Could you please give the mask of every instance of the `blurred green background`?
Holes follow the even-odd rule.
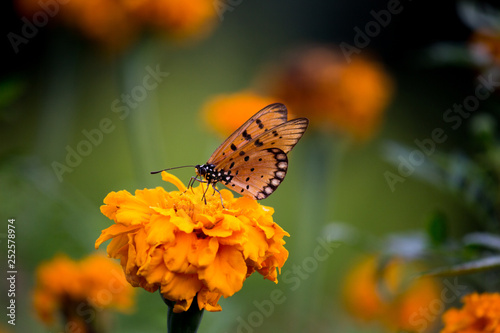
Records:
[[[207,127],[199,113],[203,105],[213,95],[238,91],[247,88],[266,64],[293,47],[309,43],[339,44],[353,41],[356,26],[361,27],[372,19],[369,11],[387,8],[387,1],[286,1],[242,0],[224,14],[211,35],[199,41],[179,43],[149,36],[140,39],[126,52],[117,57],[108,55],[95,45],[62,26],[45,26],[15,54],[8,38],[3,38],[0,113],[0,207],[2,214],[0,235],[6,236],[8,218],[16,218],[18,323],[10,332],[49,332],[35,319],[30,296],[34,283],[34,270],[39,263],[63,252],[76,259],[94,251],[94,241],[111,222],[100,213],[99,207],[107,193],[124,189],[132,192],[138,189],[165,186],[168,191],[175,188],[148,172],[168,167],[204,163],[222,139]],[[389,140],[412,145],[413,140],[427,138],[434,128],[443,126],[443,112],[473,92],[477,71],[460,63],[444,65],[429,58],[429,48],[440,42],[466,43],[471,31],[458,16],[456,1],[402,1],[403,10],[362,51],[376,56],[393,76],[396,89],[379,134],[369,142],[346,149],[329,178],[322,184],[331,195],[324,210],[325,220],[314,223],[317,227],[340,221],[375,238],[391,233],[425,229],[429,216],[437,210],[444,212],[451,222],[450,233],[458,235],[472,226],[473,214],[461,200],[414,176],[409,177],[392,193],[384,177],[384,171],[396,172],[397,168],[384,159],[382,146]],[[297,332],[306,330],[318,332],[383,332],[382,327],[360,325],[346,314],[339,299],[343,274],[360,250],[342,242],[320,266],[322,291],[313,297],[303,292],[313,279],[303,279],[299,289],[293,290],[286,284],[275,285],[255,274],[246,281],[242,290],[229,299],[221,300],[222,313],[205,313],[200,332],[240,332],[238,317],[246,319],[256,308],[253,302],[265,300],[276,287],[283,291],[287,299],[253,332]],[[309,228],[300,201],[309,194],[303,191],[307,173],[307,144],[301,141],[290,155],[288,178],[275,194],[261,203],[275,208],[274,220],[292,235],[286,240],[290,256],[283,271],[290,270],[312,254],[307,244],[322,234],[323,229],[310,230],[311,239],[304,240],[302,231]],[[165,332],[166,311],[159,296],[139,289],[136,311],[133,315],[114,314],[113,328],[117,332]],[[54,160],[64,164],[68,145],[74,149],[85,137],[83,132],[95,129],[105,117],[111,121],[113,130],[105,135],[76,166],[59,180],[52,167]],[[140,83],[150,67],[169,73],[124,120],[113,109],[114,101]],[[470,127],[466,124],[455,131],[447,131],[450,139],[437,148],[441,151],[471,149],[466,135]],[[4,35],[21,29],[23,24],[11,1],[2,3]],[[186,183],[194,173],[190,168],[173,172]],[[315,308],[314,314],[297,312],[295,304]],[[2,255],[0,266],[6,272],[6,256]],[[489,103],[484,112],[496,114]],[[0,254],[7,253],[3,237]],[[2,295],[7,284],[2,282]]]

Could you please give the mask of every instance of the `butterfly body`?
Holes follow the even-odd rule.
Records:
[[[205,182],[216,190],[215,185],[220,182],[238,193],[249,196],[258,200],[264,199],[273,193],[285,178],[288,167],[288,159],[287,154],[300,139],[307,128],[309,122],[305,117],[287,121],[287,108],[282,104],[276,103],[268,106],[258,112],[247,121],[224,141],[205,164],[195,166],[196,175],[203,179],[195,178],[193,179]]]
[[[219,182],[224,182],[228,183],[232,180],[233,176],[229,175],[232,173],[230,171],[222,170],[216,170],[214,164],[205,164],[201,165],[196,165],[195,170],[197,175],[203,177],[209,185],[215,184]]]

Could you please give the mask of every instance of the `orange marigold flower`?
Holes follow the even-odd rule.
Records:
[[[140,28],[138,24],[138,21],[125,5],[125,1],[107,0],[74,0],[61,2],[55,1],[51,4],[36,0],[16,0],[16,4],[20,13],[30,18],[37,16],[41,17],[46,16],[48,21],[52,24],[61,22],[65,25],[77,30],[86,38],[104,46],[109,50],[122,50],[127,46],[137,37]]]
[[[360,56],[354,57],[348,62],[341,53],[326,47],[313,47],[294,52],[270,74],[266,80],[268,93],[290,107],[293,112],[300,116],[305,116],[310,119],[312,125],[333,127],[337,130],[346,133],[359,140],[365,140],[371,137],[378,128],[385,110],[391,98],[393,89],[392,80],[380,64]]]
[[[417,263],[408,263],[399,258],[393,258],[383,266],[380,266],[380,257],[370,256],[361,261],[350,270],[345,278],[343,293],[344,304],[351,315],[364,321],[378,321],[390,329],[398,329],[410,331],[421,331],[422,327],[415,327],[421,308],[428,309],[432,302],[440,298],[440,291],[439,284],[431,278],[421,278],[410,280],[410,272],[416,273],[423,270]]]
[[[469,44],[469,48],[471,52],[474,59],[479,66],[500,66],[500,32],[495,32],[488,30],[476,30],[470,39]]]
[[[100,254],[95,254],[76,262],[64,255],[58,255],[50,261],[43,263],[37,268],[36,277],[36,285],[33,295],[33,301],[36,312],[41,321],[48,325],[53,324],[57,315],[61,312],[65,319],[83,327],[85,326],[77,311],[83,305],[91,306],[95,308],[113,308],[123,312],[130,310],[134,302],[133,297],[134,291],[127,282],[119,266],[104,255]]]
[[[6,328],[2,326],[1,328],[0,326],[0,333],[10,333],[11,331]]]
[[[268,97],[263,97],[251,91],[243,91],[238,93],[215,96],[206,103],[203,108],[203,112],[207,123],[224,137],[227,137],[243,124],[247,120],[257,112],[266,106],[275,102],[276,101]]]
[[[215,24],[216,13],[212,0],[194,0],[190,1],[172,0],[73,0],[60,3],[56,1],[50,4],[45,4],[38,0],[15,0],[20,13],[29,17],[40,16],[45,16],[48,21],[61,21],[66,25],[77,29],[87,38],[100,44],[113,51],[124,49],[145,30],[152,30],[156,32],[163,32],[170,36],[181,38],[197,36],[201,37],[207,35]]]
[[[465,296],[462,300],[465,305],[460,309],[452,308],[446,311],[443,315],[444,328],[440,331],[443,333],[500,333],[500,293],[486,293],[480,294],[474,293]]]
[[[165,31],[168,35],[180,38],[191,37],[197,35],[201,37],[205,36],[212,30],[215,25],[216,13],[213,0],[193,0],[189,1],[177,0],[164,0],[160,1],[146,0],[127,1],[131,12],[137,13],[143,23],[161,31]]]
[[[174,312],[187,311],[196,295],[199,309],[205,309],[209,311],[221,311],[218,301],[221,296],[228,297],[240,290],[246,278],[256,271],[268,279],[277,283],[277,271],[281,269],[288,256],[283,237],[290,235],[272,220],[273,209],[262,205],[247,197],[234,198],[232,192],[224,189],[220,190],[225,208],[221,206],[221,199],[218,194],[206,193],[206,205],[203,198],[206,187],[205,183],[187,190],[183,183],[173,175],[162,171],[162,179],[176,186],[178,191],[167,192],[161,187],[136,191],[135,196],[126,191],[110,192],[104,200],[105,205],[101,206],[101,212],[116,223],[104,230],[96,242],[96,248],[106,240],[112,239],[107,248],[108,255],[120,260],[128,281],[134,286],[139,286],[152,293],[159,288],[165,298],[175,302]]]

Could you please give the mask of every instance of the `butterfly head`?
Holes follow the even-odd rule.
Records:
[[[195,168],[196,174],[204,178],[210,183],[217,182],[214,169],[215,169],[215,165],[211,164],[204,164],[202,165],[196,165]]]

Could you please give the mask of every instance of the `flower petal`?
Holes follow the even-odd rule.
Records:
[[[147,235],[146,242],[151,246],[156,246],[159,244],[164,244],[175,241],[175,236],[174,232],[177,230],[176,226],[169,222],[171,218],[169,216],[157,215],[156,214],[152,216],[147,228]]]
[[[189,262],[198,267],[204,267],[210,265],[214,260],[219,248],[219,244],[216,238],[204,238],[206,239],[201,239],[196,242],[194,251],[192,251],[188,254],[188,258]]]
[[[220,246],[217,255],[212,264],[199,270],[198,276],[207,286],[209,290],[219,292],[225,297],[231,296],[236,292],[240,290],[246,277],[247,269],[244,259],[241,252],[230,246]]]
[[[191,274],[196,273],[196,268],[191,265],[187,258],[189,254],[194,247],[194,242],[198,239],[195,235],[191,233],[187,234],[179,231],[176,235],[176,243],[173,245],[167,248],[163,256],[164,263],[169,270],[176,273]]]
[[[265,235],[263,231],[257,228],[253,227],[247,227],[246,230],[247,240],[244,245],[243,250],[243,254],[245,259],[249,259],[257,263],[262,260],[259,258],[265,258],[266,252],[268,248],[268,244],[266,241]]]
[[[187,188],[186,187],[178,178],[171,174],[164,171],[161,174],[163,180],[172,184],[176,186],[180,192],[182,192],[186,191]]]
[[[221,311],[222,309],[218,302],[222,294],[215,292],[211,292],[207,289],[205,288],[198,292],[197,297],[198,305],[201,310],[203,308],[211,312]]]
[[[110,239],[118,236],[122,234],[126,234],[134,231],[139,229],[141,227],[139,226],[127,226],[120,224],[114,224],[109,227],[101,232],[101,234],[95,243],[95,248],[98,249],[101,244],[106,241]]]
[[[172,278],[166,283],[162,283],[161,288],[161,292],[167,299],[180,301],[181,300],[188,300],[192,301],[198,291],[202,288],[203,284],[198,278],[196,274],[179,274],[173,273]]]
[[[224,218],[216,223],[214,227],[210,228],[202,228],[205,235],[213,237],[227,237],[232,235],[235,231],[239,231],[242,229],[242,225],[241,221],[237,218],[231,215],[224,215]]]

